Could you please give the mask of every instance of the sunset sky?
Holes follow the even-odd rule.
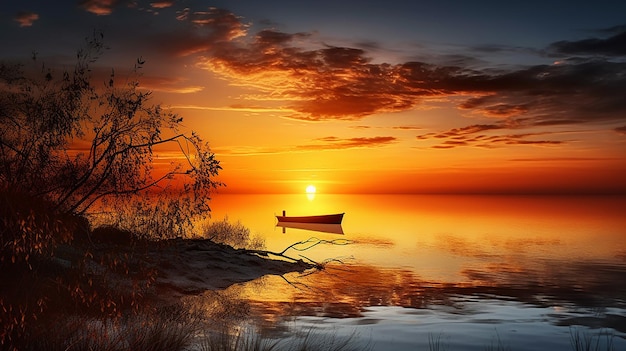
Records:
[[[109,72],[114,67],[118,76],[130,73],[137,58],[145,59],[140,86],[154,92],[151,102],[170,108],[184,118],[185,127],[199,133],[211,146],[223,168],[219,179],[228,184],[220,193],[248,193],[301,192],[312,183],[320,193],[626,193],[626,1],[606,1],[339,1],[234,0],[210,1],[120,1],[112,0],[50,1],[3,1],[0,7],[0,61],[9,62],[31,58],[33,50],[47,64],[71,67],[84,38],[100,30],[109,49],[97,63],[96,71]]]

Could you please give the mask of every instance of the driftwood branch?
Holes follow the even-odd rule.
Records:
[[[265,257],[271,255],[283,258],[294,262],[303,261],[302,259],[297,259],[284,254],[291,249],[302,252],[321,244],[342,245],[347,245],[353,242],[347,239],[342,239],[326,240],[313,237],[306,240],[297,242],[290,245],[280,252],[276,252],[264,250],[245,250],[249,253]],[[314,268],[322,269],[324,265],[330,262],[342,262],[337,259],[326,260],[321,263],[313,260],[301,254],[299,256],[303,258],[316,267]]]
[[[345,239],[324,240],[312,237],[304,241],[297,242],[289,246],[279,253],[282,255],[291,248],[297,251],[305,251],[314,247],[321,244],[343,245],[347,245],[353,242],[351,240]],[[302,245],[304,247],[298,247],[298,245]]]

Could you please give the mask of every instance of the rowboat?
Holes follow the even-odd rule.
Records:
[[[307,216],[286,216],[283,210],[283,215],[281,216],[277,215],[278,222],[284,222],[307,223],[311,223],[334,224],[341,224],[344,213],[336,214],[321,215]]]

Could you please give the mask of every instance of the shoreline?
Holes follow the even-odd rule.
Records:
[[[307,270],[317,268],[314,264],[305,262],[301,260],[291,262],[283,259],[273,259],[268,257],[269,252],[256,250],[236,249],[228,245],[216,243],[206,239],[172,239],[166,241],[164,247],[148,252],[149,261],[157,272],[155,284],[160,291],[157,296],[162,295],[163,290],[170,290],[177,298],[187,295],[195,295],[210,290],[224,290],[232,285],[249,281],[268,275],[280,275],[296,272],[302,273]]]

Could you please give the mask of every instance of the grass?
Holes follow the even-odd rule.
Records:
[[[496,340],[495,344],[492,340],[492,343],[485,349],[488,351],[511,351],[510,347],[506,346],[505,345],[502,340],[499,334],[496,329]]]
[[[448,348],[446,346],[442,341],[442,334],[435,335],[431,334],[430,333],[428,338],[429,344],[429,350],[432,351],[444,351]]]
[[[277,341],[261,337],[260,334],[246,330],[241,329],[230,332],[226,329],[222,329],[221,331],[205,331],[200,335],[198,343],[201,351],[229,351],[233,350],[266,351],[277,350],[278,345]]]
[[[609,331],[601,330],[596,333],[583,332],[575,328],[570,328],[570,342],[572,351],[615,351],[613,342],[614,334]],[[429,344],[429,351],[444,351],[448,349],[442,341],[442,334],[434,335],[430,333],[428,338]],[[485,347],[485,351],[509,351],[513,349],[504,343],[500,336],[496,330],[496,339],[491,344]]]
[[[225,328],[218,332],[204,332],[200,337],[200,351],[270,351],[274,350],[287,351],[334,351],[371,350],[372,346],[369,341],[365,347],[359,344],[358,336],[355,332],[348,336],[340,337],[335,333],[328,333],[316,332],[312,329],[296,334],[291,337],[282,339],[274,339],[265,337],[252,327],[233,328],[229,333]],[[602,330],[597,333],[586,333],[573,328],[570,330],[572,351],[614,351],[613,339],[614,335],[610,332]],[[442,334],[435,335],[430,334],[428,339],[429,343],[429,351],[443,351],[448,350]],[[515,349],[504,343],[499,334],[496,335],[495,341],[483,348],[488,351],[506,351]],[[524,348],[514,348],[522,350]]]
[[[292,337],[280,339],[275,339],[264,336],[251,327],[245,327],[241,328],[236,328],[233,333],[226,330],[219,332],[210,332],[203,335],[200,342],[200,351],[270,351],[274,350],[287,351],[348,351],[367,350],[372,348],[368,345],[364,346],[355,345],[356,337],[356,333],[343,337],[337,336],[336,333],[321,333],[315,332],[311,329],[303,333],[296,333]]]
[[[155,310],[128,314],[123,317],[100,319],[83,315],[63,315],[54,320],[40,321],[34,328],[27,341],[14,348],[0,346],[0,350],[12,350],[35,351],[39,350],[58,351],[205,351],[270,351],[274,350],[285,351],[341,351],[366,350],[370,347],[359,347],[356,333],[346,336],[339,336],[334,332],[324,333],[312,330],[295,332],[284,338],[276,338],[265,335],[244,320],[218,320],[190,311],[182,305],[174,305]]]
[[[155,313],[148,313],[133,315],[117,319],[93,319],[78,316],[68,317],[62,321],[58,321],[52,326],[42,330],[31,339],[29,343],[22,345],[23,350],[78,351],[123,351],[127,350],[148,351],[159,351],[164,350],[179,351],[186,350],[191,343],[197,326],[183,313],[170,310],[166,310]]]
[[[570,328],[570,341],[573,351],[613,351],[614,349],[613,340],[614,334],[604,330],[600,330],[597,334],[593,334],[582,332],[578,329]]]

